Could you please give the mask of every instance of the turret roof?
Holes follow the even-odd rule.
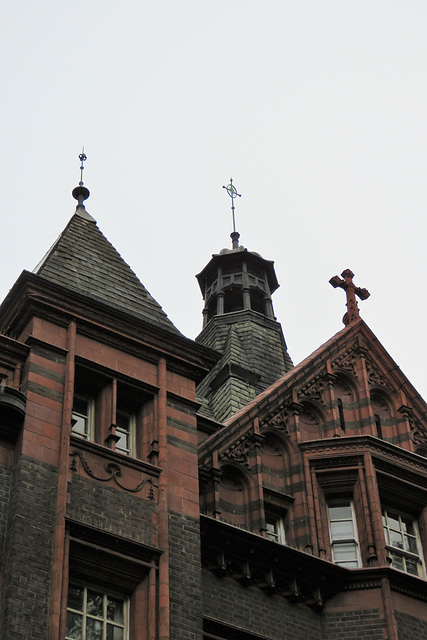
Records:
[[[176,334],[181,335],[162,309],[121,256],[102,233],[95,221],[80,204],[64,230],[35,270],[36,274],[49,281],[108,305],[117,310],[125,312]]]

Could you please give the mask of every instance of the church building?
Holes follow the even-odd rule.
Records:
[[[419,640],[427,635],[427,405],[360,316],[356,298],[365,299],[370,294],[357,286],[350,268],[329,281],[348,299],[344,327],[299,364],[293,365],[272,300],[278,284],[273,262],[242,246],[234,228],[230,247],[214,254],[197,276],[204,304],[202,331],[194,341],[182,335],[102,232],[84,206],[90,191],[81,183],[72,191],[78,205],[65,229],[33,272],[23,271],[0,307],[0,640]],[[231,182],[227,189],[234,205],[235,190]]]

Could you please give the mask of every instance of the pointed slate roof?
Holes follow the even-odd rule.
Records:
[[[35,269],[36,274],[47,280],[109,306],[179,335],[182,335],[169,319],[161,307],[151,295],[128,265],[99,229],[94,219],[86,211],[83,206],[79,206],[66,227],[40,264]]]

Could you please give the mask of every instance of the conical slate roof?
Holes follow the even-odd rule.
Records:
[[[43,278],[77,293],[87,296],[112,308],[126,313],[179,335],[180,333],[124,260],[99,229],[94,219],[85,210],[80,204],[66,227],[34,272]]]

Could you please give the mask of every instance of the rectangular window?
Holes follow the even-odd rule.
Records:
[[[73,403],[72,422],[72,434],[87,440],[93,440],[93,426],[94,404],[93,400],[83,396],[75,395]]]
[[[127,455],[133,455],[134,450],[135,430],[135,417],[134,415],[123,410],[117,409],[116,420],[116,435],[121,438],[116,442],[116,450]]]
[[[66,640],[126,640],[128,631],[128,602],[126,598],[110,594],[96,588],[70,583],[68,593],[66,627]]]
[[[281,544],[285,544],[285,532],[284,521],[282,517],[277,515],[273,513],[266,513],[266,537],[270,540]]]
[[[360,566],[359,552],[357,534],[357,530],[352,502],[348,500],[331,501],[328,505],[329,525],[333,561],[337,564],[349,568],[356,568]]]
[[[423,574],[421,545],[416,521],[411,517],[390,509],[383,509],[382,517],[386,544],[391,562],[392,567],[413,575],[420,576]]]

